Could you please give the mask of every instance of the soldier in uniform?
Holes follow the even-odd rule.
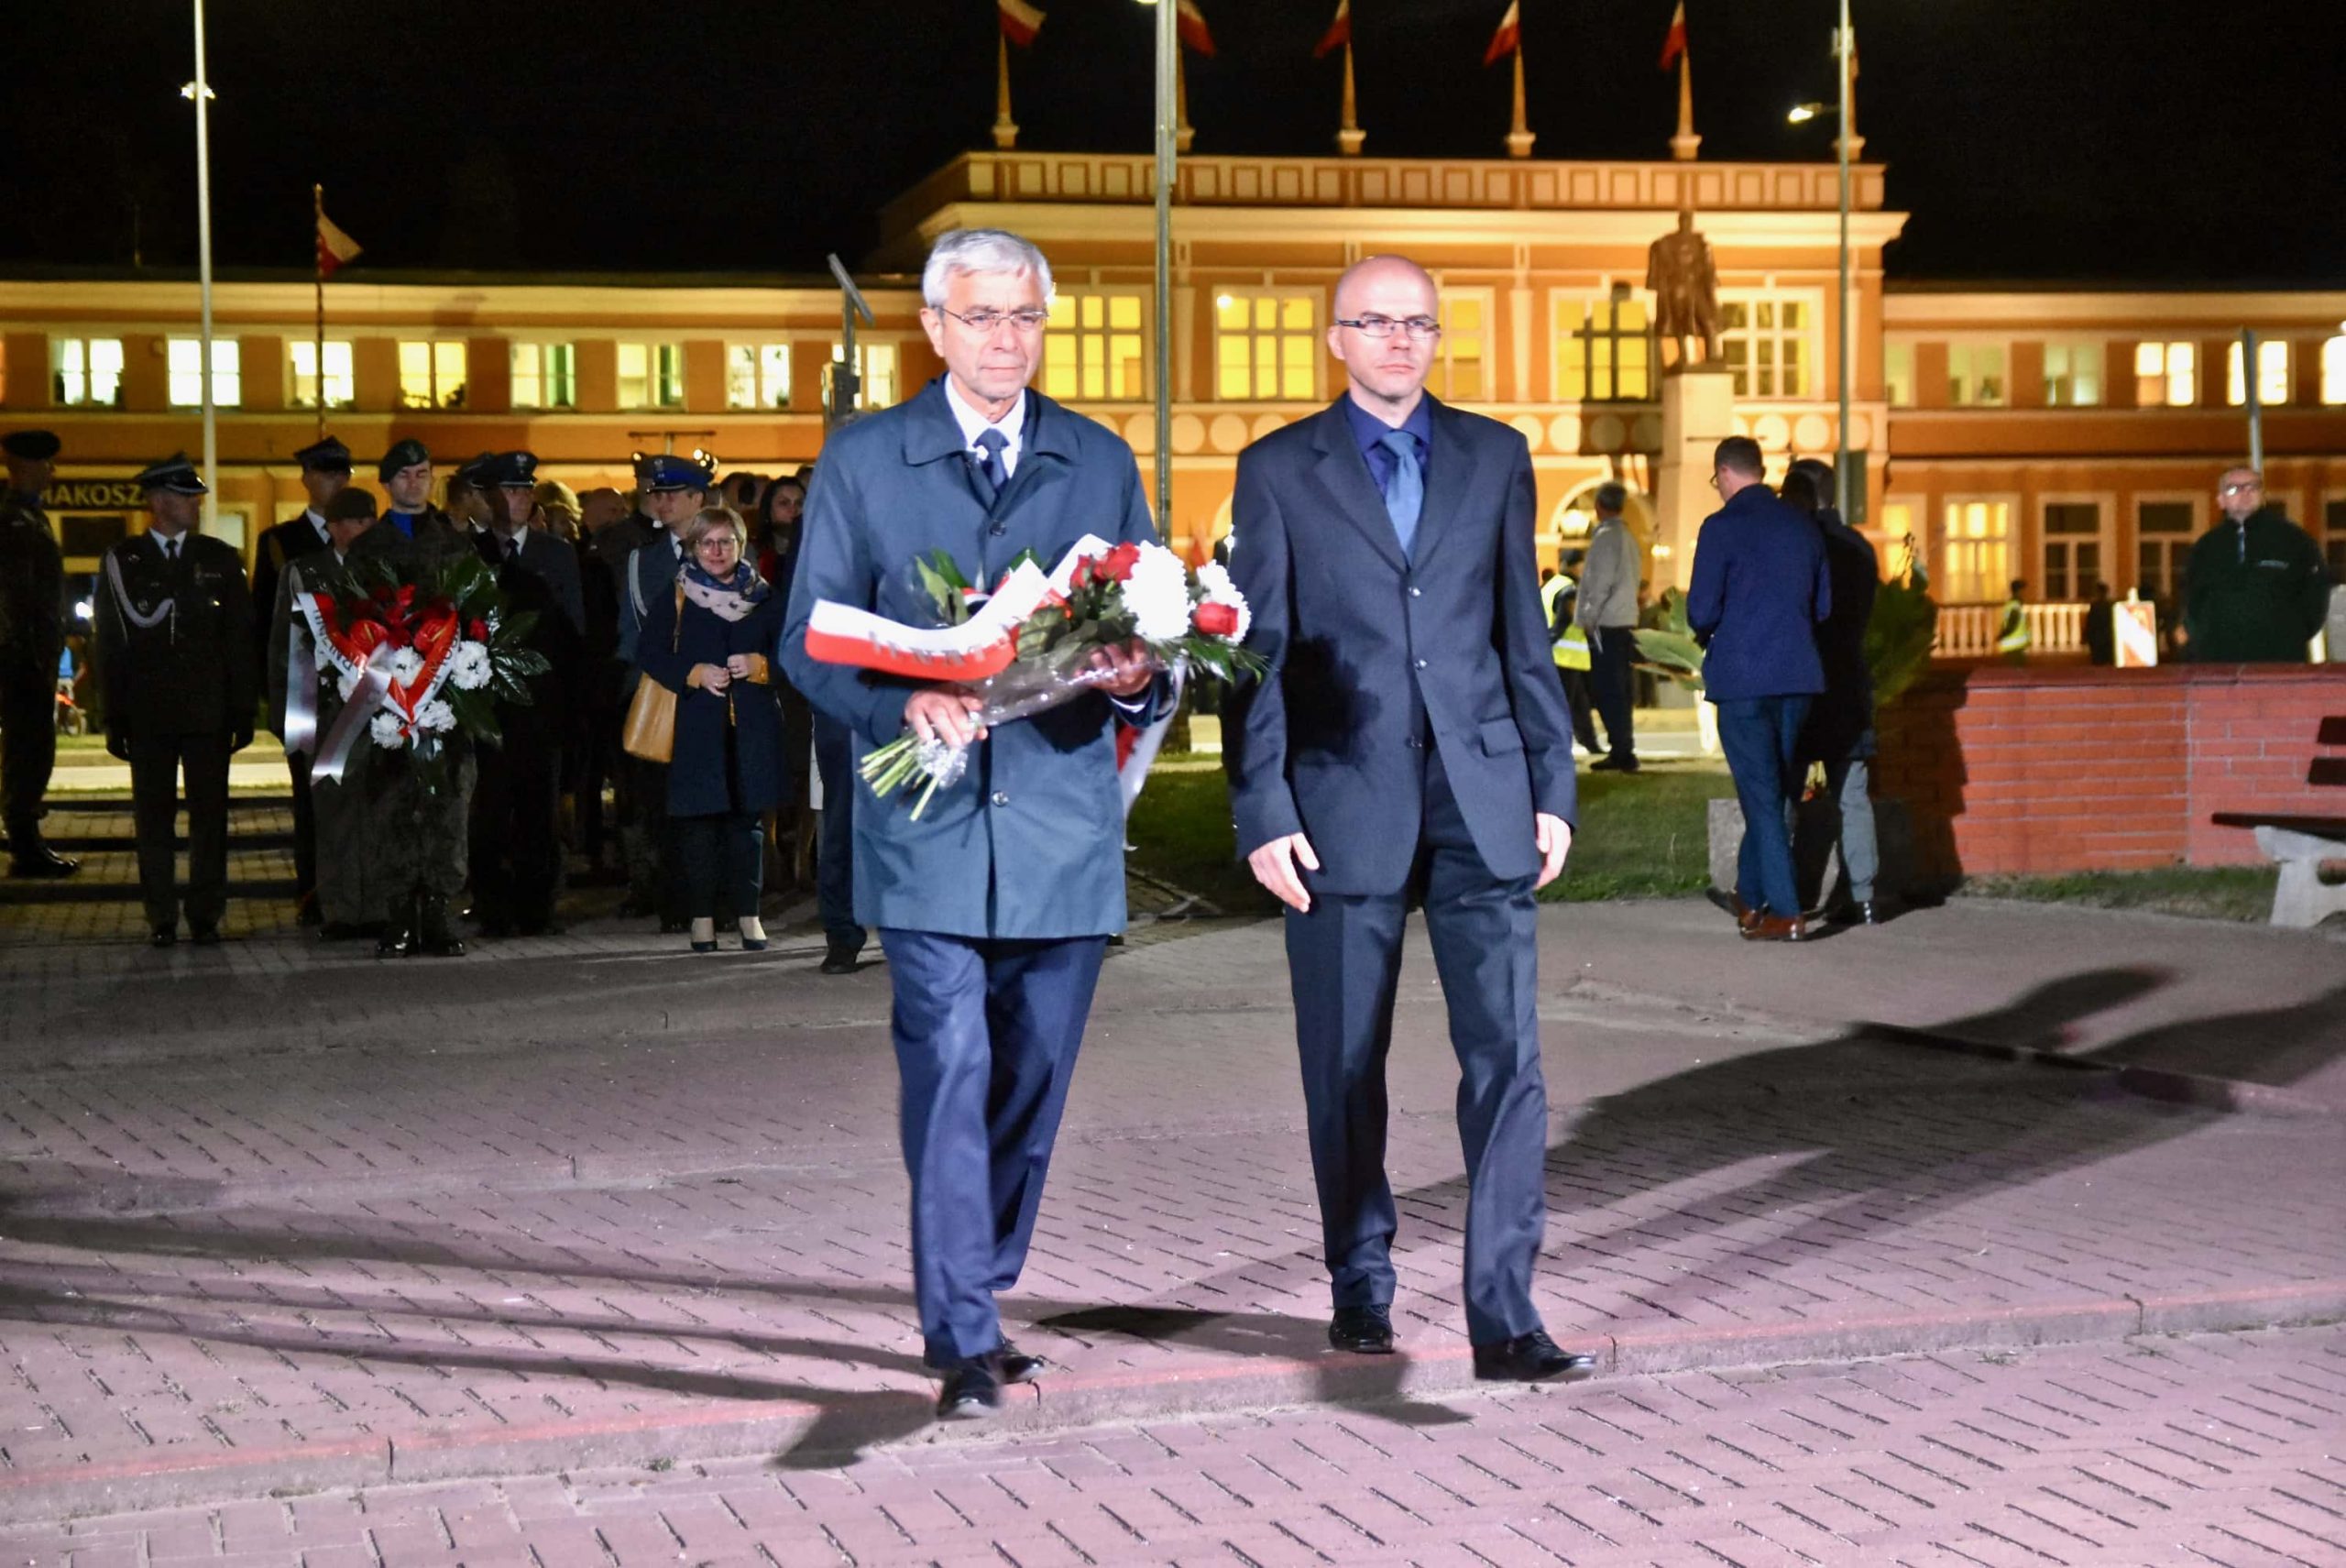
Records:
[[[546,657],[552,668],[530,680],[531,703],[496,705],[501,744],[480,754],[470,822],[474,913],[484,938],[555,934],[554,905],[564,866],[556,825],[565,745],[583,642],[584,607],[577,554],[567,541],[532,525],[536,457],[526,451],[497,457],[486,472],[493,524],[475,541],[496,573],[511,613],[535,615],[527,644]]]
[[[382,525],[403,541],[426,540],[428,548],[452,550],[464,544],[461,530],[445,512],[430,503],[430,496],[434,476],[433,461],[427,448],[418,439],[407,438],[394,444],[378,465],[378,479],[386,488],[389,503],[382,514]]]
[[[269,610],[280,602],[280,586],[289,562],[330,547],[326,507],[350,483],[352,465],[348,447],[331,435],[295,453],[309,503],[303,512],[264,532],[257,546],[251,587],[264,659],[275,625]],[[317,853],[309,763],[304,758],[290,755],[298,914],[301,925],[317,926],[323,918],[317,898]],[[262,668],[262,688],[281,689],[287,673]]]
[[[62,557],[41,500],[61,443],[52,433],[29,429],[0,437],[9,483],[0,493],[0,797],[4,797],[13,877],[54,878],[72,875],[79,863],[49,849],[39,828],[55,756],[58,671],[65,640]]]
[[[99,664],[106,688],[107,750],[131,764],[139,877],[153,946],[175,943],[180,908],[174,869],[179,780],[185,773],[191,867],[185,904],[191,936],[200,945],[216,943],[225,902],[229,758],[254,739],[253,610],[240,553],[230,544],[192,532],[206,485],[183,453],[152,466],[137,476],[149,509],[149,530],[110,546],[104,558],[98,600]]]
[[[623,716],[641,674],[636,644],[648,604],[657,596],[673,593],[683,562],[681,531],[703,507],[715,477],[707,467],[683,455],[661,455],[649,459],[641,471],[644,506],[660,531],[630,556],[621,582],[619,653],[629,667],[620,696]],[[630,886],[630,905],[639,913],[658,913],[663,935],[686,931],[679,857],[667,829],[667,765],[629,757],[625,771],[630,783],[628,808],[622,812],[621,842]]]

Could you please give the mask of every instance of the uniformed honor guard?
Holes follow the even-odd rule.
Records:
[[[429,499],[434,477],[433,459],[422,442],[407,437],[393,444],[378,464],[378,479],[386,489],[389,503],[382,514],[381,524],[403,542],[423,541],[428,550],[449,551],[466,547],[462,529]]]
[[[275,625],[270,611],[280,601],[280,586],[289,562],[331,547],[326,508],[351,483],[352,455],[341,441],[330,435],[294,454],[309,503],[301,513],[264,532],[258,543],[253,569],[252,595],[263,659]],[[317,898],[317,853],[309,763],[304,758],[290,754],[298,917],[303,926],[316,926],[323,920]],[[284,671],[261,671],[261,689],[280,689],[287,677]]]
[[[581,665],[584,612],[578,555],[566,541],[532,525],[536,457],[526,451],[499,455],[485,471],[492,523],[474,541],[498,576],[510,613],[535,615],[526,643],[547,658],[549,670],[529,679],[531,702],[497,704],[500,745],[481,751],[470,821],[470,863],[475,917],[484,938],[557,934],[554,908],[564,864],[555,823],[575,680]]]
[[[107,749],[131,764],[139,877],[153,946],[169,947],[176,940],[180,904],[175,880],[175,824],[181,775],[185,779],[190,866],[185,906],[192,938],[197,944],[217,943],[225,901],[229,758],[253,740],[255,702],[252,606],[240,554],[230,544],[192,532],[207,487],[185,455],[175,455],[137,476],[150,510],[148,531],[115,543],[104,554],[98,596],[99,663],[106,692]]]
[[[0,799],[4,799],[13,877],[54,878],[71,875],[79,863],[49,849],[40,831],[46,793],[54,766],[59,669],[65,641],[62,557],[41,502],[61,443],[49,431],[27,429],[0,437],[9,483],[0,493]]]
[[[641,675],[637,642],[649,603],[659,596],[673,593],[683,565],[681,531],[703,507],[715,478],[709,469],[685,456],[663,454],[650,458],[640,470],[644,507],[660,532],[632,554],[621,583],[619,652],[629,667],[620,696],[623,714]],[[663,935],[685,932],[690,922],[683,905],[680,859],[667,827],[667,765],[630,757],[626,772],[630,784],[621,827],[622,850],[630,887],[630,905],[639,913],[658,913]]]

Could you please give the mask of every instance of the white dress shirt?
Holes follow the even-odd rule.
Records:
[[[945,380],[946,398],[964,437],[965,448],[981,467],[986,456],[977,439],[988,427],[1000,431],[1008,442],[1002,454],[1005,477],[1014,477],[1023,446],[1023,432],[1026,411],[1025,389],[999,422],[991,422],[962,397],[950,375]]]

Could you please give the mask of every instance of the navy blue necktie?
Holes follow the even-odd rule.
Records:
[[[1393,454],[1394,464],[1385,489],[1385,502],[1403,554],[1410,560],[1415,532],[1421,513],[1424,496],[1422,471],[1417,455],[1415,436],[1405,430],[1389,430],[1380,437],[1381,443]]]
[[[983,481],[981,487],[981,497],[990,508],[998,500],[1009,479],[1003,455],[1008,444],[1008,438],[1000,429],[990,426],[978,434],[976,442],[981,455],[972,469]]]

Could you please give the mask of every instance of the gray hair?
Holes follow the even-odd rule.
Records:
[[[1046,307],[1053,299],[1054,286],[1050,267],[1040,250],[1025,238],[1004,230],[979,228],[948,231],[937,238],[926,264],[921,280],[924,302],[931,309],[943,310],[950,279],[957,274],[1032,274],[1036,280]]]
[[[1594,494],[1594,502],[1600,515],[1617,515],[1624,510],[1628,497],[1626,487],[1616,481],[1607,481],[1599,485]]]

